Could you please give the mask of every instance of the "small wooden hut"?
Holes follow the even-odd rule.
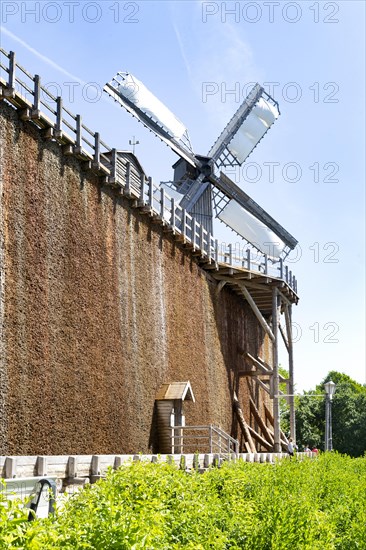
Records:
[[[189,381],[184,382],[174,382],[167,384],[163,384],[156,395],[156,400],[158,424],[159,450],[160,453],[177,453],[181,452],[182,440],[183,435],[182,430],[173,430],[173,427],[185,426],[185,418],[183,408],[183,403],[186,399],[195,402],[194,395]]]

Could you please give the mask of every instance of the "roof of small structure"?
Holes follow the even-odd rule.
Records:
[[[156,400],[190,400],[195,402],[194,395],[189,380],[184,382],[174,382],[167,384],[163,384],[160,388],[156,396]]]
[[[126,150],[118,150],[116,151],[118,155],[124,156],[133,161],[137,166],[140,171],[144,173],[146,177],[146,173],[141,163],[137,157],[132,151]],[[112,153],[113,152],[109,151],[107,152],[103,152],[103,155],[110,157]]]

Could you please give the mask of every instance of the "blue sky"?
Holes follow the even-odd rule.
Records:
[[[40,74],[44,84],[57,96],[61,92],[71,111],[82,114],[85,123],[113,147],[129,149],[128,141],[134,136],[141,142],[135,150],[148,174],[158,181],[172,179],[171,165],[177,158],[171,151],[106,96],[101,98],[100,88],[119,70],[128,70],[145,83],[187,126],[196,153],[205,155],[248,91],[250,83],[258,81],[279,101],[281,116],[234,178],[252,197],[299,240],[300,248],[290,258],[292,268],[298,279],[300,302],[293,312],[297,337],[295,348],[295,374],[298,390],[313,388],[331,369],[343,372],[366,384],[365,355],[365,160],[365,3],[361,1],[329,2],[247,2],[161,1],[116,2],[62,1],[21,2],[3,0],[1,10],[1,46],[16,51],[18,62],[30,72]],[[219,225],[217,237],[228,242],[239,239]],[[286,355],[282,353],[281,364],[286,367]]]

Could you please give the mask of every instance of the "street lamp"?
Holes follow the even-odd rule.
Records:
[[[333,381],[329,380],[328,382],[324,384],[326,395],[325,423],[325,451],[333,451],[332,440],[332,421],[331,406],[333,395],[335,391],[336,385]]]

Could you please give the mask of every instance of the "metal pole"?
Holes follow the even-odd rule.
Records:
[[[280,430],[280,420],[279,397],[279,382],[278,359],[278,292],[276,287],[273,287],[272,292],[272,332],[274,337],[272,349],[273,349],[273,377],[272,375],[273,383],[273,406],[274,428],[274,452],[277,453],[281,451]]]
[[[328,445],[329,449],[327,450],[331,451],[333,450],[332,439],[332,402],[329,398],[329,408],[328,412],[329,418],[328,437]]]
[[[327,451],[330,449],[328,448],[329,442],[329,407],[330,401],[328,393],[326,396],[325,409],[325,451]]]

